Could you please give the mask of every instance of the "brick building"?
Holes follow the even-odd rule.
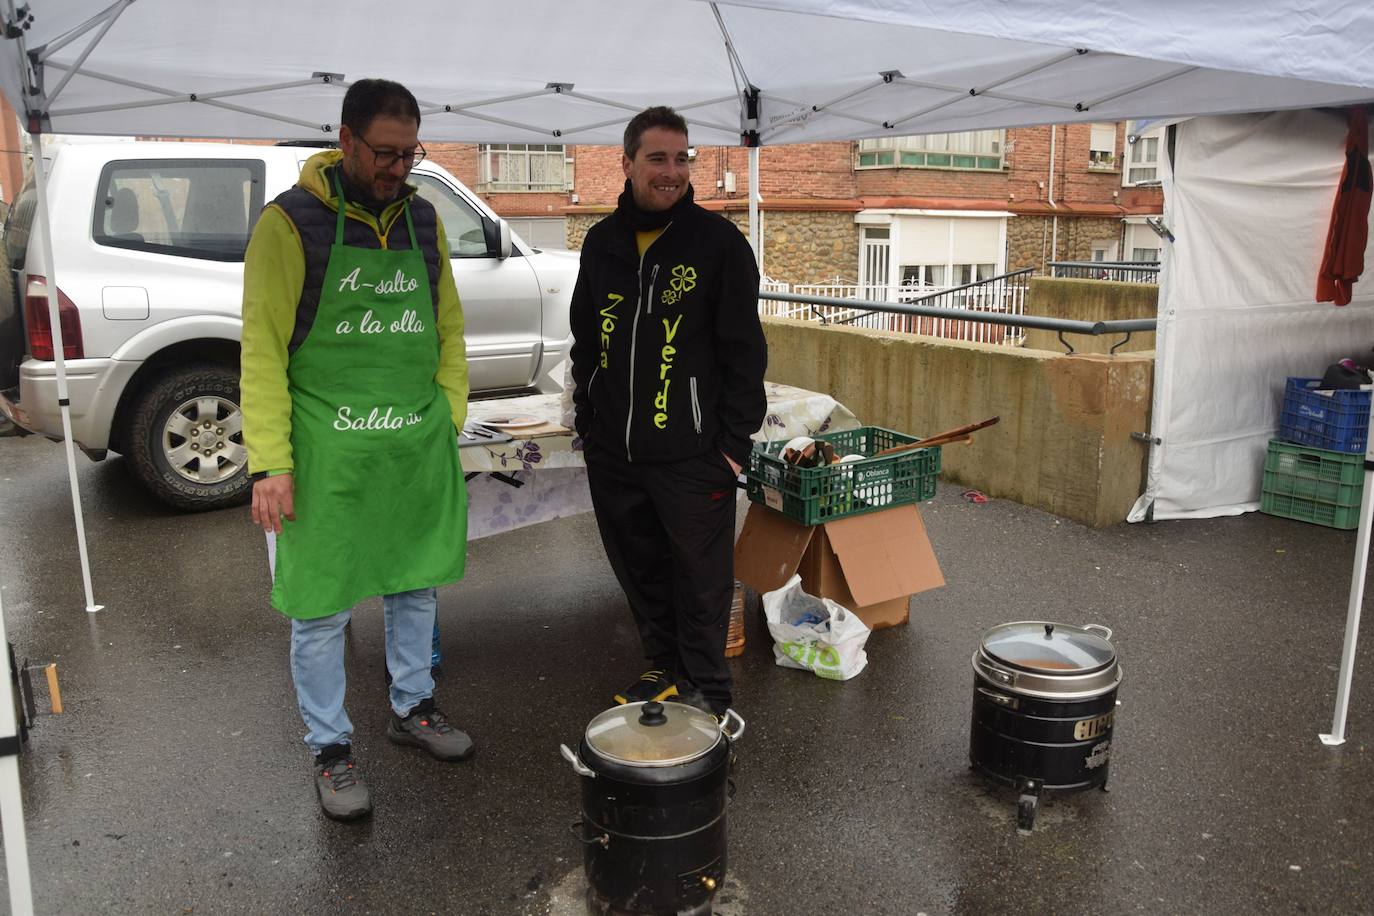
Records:
[[[1144,218],[1162,213],[1157,164],[1164,136],[1160,129],[1130,135],[1131,124],[1064,125],[763,148],[759,159],[764,273],[790,283],[818,283],[833,279],[877,285],[917,282],[938,286],[955,285],[1029,266],[1043,273],[1047,262],[1057,260],[1156,260],[1161,246]],[[566,213],[569,247],[577,247],[587,228],[609,210],[623,183],[619,149],[586,146],[570,149],[574,179]],[[747,223],[748,167],[745,148],[694,149],[693,184],[698,202]]]
[[[762,148],[759,160],[764,274],[794,284],[834,281],[879,285],[919,282],[935,286],[952,286],[1027,266],[1043,273],[1052,260],[1155,260],[1161,245],[1144,218],[1162,213],[1157,164],[1164,140],[1160,129],[1135,133],[1131,123],[1063,125]],[[587,229],[611,210],[624,182],[619,148],[600,146],[430,143],[429,154],[506,218],[523,238],[540,247],[579,247]],[[692,171],[697,201],[748,227],[748,151],[737,147],[694,148]],[[8,201],[18,189],[22,167],[17,119],[0,99],[0,132],[10,139],[0,160],[0,196]]]

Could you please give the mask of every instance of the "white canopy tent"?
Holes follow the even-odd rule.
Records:
[[[380,36],[377,4],[246,1],[229,4],[158,0],[30,0],[31,24],[20,40],[0,43],[3,89],[19,110],[40,111],[46,132],[305,139],[331,136],[347,80],[380,73],[407,84],[423,102],[425,139],[479,142],[617,143],[627,114],[650,104],[671,104],[687,114],[702,145],[739,143],[741,131],[755,129],[762,144],[791,143],[1053,123],[1330,106],[1367,100],[1374,85],[1374,11],[1367,4],[1334,0],[1251,3],[1240,7],[1160,0],[1131,9],[1085,8],[1060,0],[978,0],[956,4],[891,0],[755,0],[715,3],[698,0],[519,0],[494,6],[420,0],[397,9]],[[752,119],[744,98],[756,87],[760,109]]]
[[[1160,442],[1152,449],[1147,488],[1131,513],[1131,520],[1224,516],[1258,509],[1265,449],[1278,428],[1286,376],[1318,376],[1338,358],[1368,354],[1374,343],[1374,282],[1356,283],[1351,303],[1341,308],[1314,302],[1316,278],[1346,151],[1346,113],[1309,110],[1195,119],[1177,125],[1173,156],[1161,157],[1165,200],[1164,223],[1174,235],[1162,272],[1152,433]],[[1374,272],[1374,238],[1366,251],[1366,262]]]
[[[393,9],[357,0],[325,2],[144,0],[31,0],[16,13],[14,0],[3,0],[0,88],[34,133],[288,139],[330,138],[348,81],[381,75],[405,83],[422,100],[423,140],[616,144],[629,114],[651,104],[672,104],[688,117],[696,144],[751,145],[751,224],[756,226],[758,144],[798,143],[1045,124],[1342,106],[1374,100],[1374,5],[1356,0],[1264,0],[1235,6],[1179,0],[1088,8],[1068,0],[967,0],[959,4],[889,0],[524,0],[482,5],[420,0]],[[70,439],[67,455],[79,533],[82,527]],[[79,536],[88,608],[94,608],[83,535]],[[40,192],[38,231],[47,232],[46,197]],[[61,334],[54,296],[49,298],[54,336]],[[62,265],[48,265],[49,282],[58,283]],[[59,389],[67,396],[59,355]]]

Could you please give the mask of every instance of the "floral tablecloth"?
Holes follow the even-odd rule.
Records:
[[[468,481],[469,507],[468,540],[473,540],[493,534],[592,510],[579,438],[571,434],[544,435],[523,439],[512,429],[512,442],[475,445],[460,450],[464,472],[478,474]],[[852,412],[827,395],[785,385],[766,383],[768,410],[763,426],[752,438],[761,442],[790,439],[795,436],[852,429],[860,425]],[[472,419],[499,414],[524,414],[557,424],[564,423],[566,403],[561,393],[471,402],[468,413]],[[518,488],[492,474],[507,476],[521,484]]]

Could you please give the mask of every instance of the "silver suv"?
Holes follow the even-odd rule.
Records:
[[[112,451],[125,455],[135,477],[160,500],[182,509],[208,509],[241,502],[248,492],[239,407],[238,375],[243,252],[262,205],[296,182],[301,165],[315,150],[301,147],[140,141],[60,145],[50,165],[48,190],[74,442],[96,461]],[[569,348],[568,304],[578,270],[575,253],[530,249],[475,195],[439,166],[425,161],[410,175],[420,194],[436,206],[450,242],[453,270],[465,313],[467,350],[473,396],[557,391],[563,382],[558,368]],[[8,214],[3,239],[13,278],[12,290],[0,278],[0,410],[23,429],[60,440],[62,433],[41,237],[31,233],[36,197],[31,175]],[[212,457],[190,448],[189,431],[207,423],[223,441]]]

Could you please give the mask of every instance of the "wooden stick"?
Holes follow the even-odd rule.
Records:
[[[50,695],[50,705],[54,714],[63,714],[63,709],[60,690],[58,683],[56,663],[50,663],[44,667],[45,671]]]
[[[996,416],[980,422],[969,424],[931,436],[914,443],[910,443],[881,450],[871,457],[880,457],[923,448],[952,443],[965,438],[975,431],[994,425],[999,422],[1000,417]]]

